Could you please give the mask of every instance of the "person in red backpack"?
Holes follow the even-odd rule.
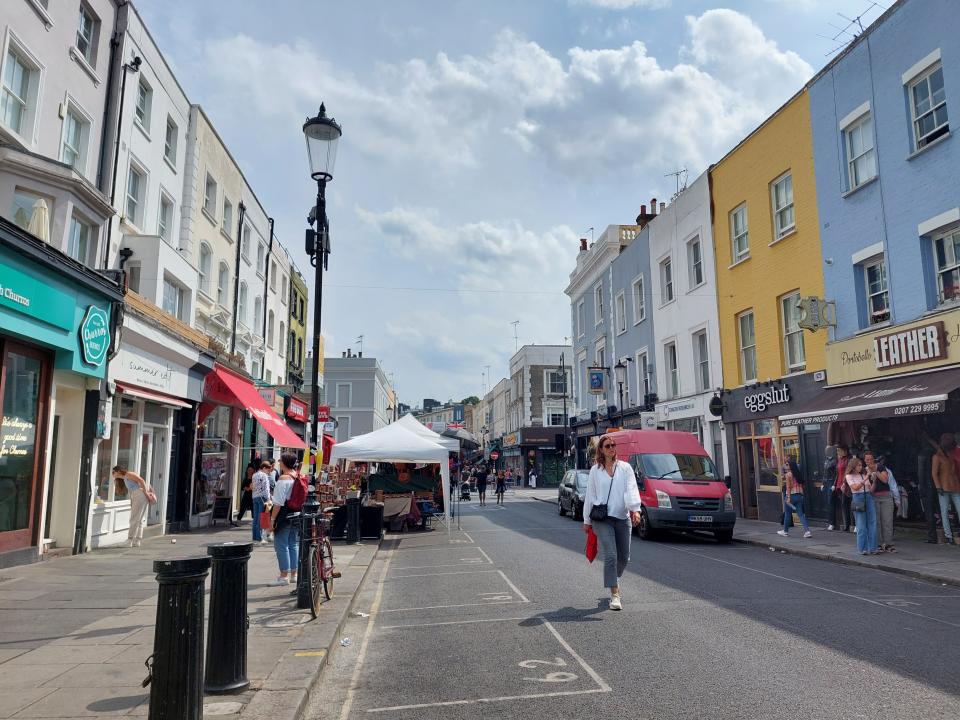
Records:
[[[273,492],[273,506],[272,513],[274,532],[274,544],[279,566],[279,577],[270,585],[279,586],[296,584],[299,555],[299,537],[298,526],[291,522],[290,515],[301,510],[307,494],[307,478],[296,471],[297,459],[296,454],[288,452],[281,454],[279,462],[280,475]]]

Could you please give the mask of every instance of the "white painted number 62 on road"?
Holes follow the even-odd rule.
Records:
[[[548,672],[544,677],[523,677],[524,680],[536,682],[556,683],[571,682],[579,677],[575,674],[570,672],[560,671]],[[526,669],[535,669],[539,666],[560,667],[566,667],[567,663],[561,658],[557,657],[554,661],[542,660],[528,660],[522,661],[517,665]]]

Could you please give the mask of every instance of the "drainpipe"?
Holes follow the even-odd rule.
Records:
[[[268,311],[267,310],[267,301],[270,275],[269,272],[271,264],[272,251],[274,240],[274,218],[268,218],[270,231],[268,251],[265,261],[264,275],[263,310],[263,317],[262,336],[265,340],[264,360],[261,364],[259,380],[263,380],[265,372],[266,344],[266,335]]]
[[[241,260],[242,234],[246,208],[241,199],[239,204],[236,246],[234,287],[235,287],[233,307],[233,320],[230,351],[231,355],[235,354],[238,319],[239,287],[240,264]]]

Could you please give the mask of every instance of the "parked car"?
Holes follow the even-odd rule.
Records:
[[[710,531],[719,542],[727,543],[732,540],[736,518],[730,489],[719,475],[713,462],[694,435],[685,432],[650,430],[624,430],[614,434],[617,444],[618,456],[631,464],[635,472],[642,502],[641,521],[636,531],[643,539],[654,539],[660,531],[677,530],[681,531],[698,530]]]
[[[583,514],[584,500],[589,472],[585,470],[570,470],[565,473],[559,486],[558,497],[558,512],[562,516],[568,513],[575,519],[582,520]]]

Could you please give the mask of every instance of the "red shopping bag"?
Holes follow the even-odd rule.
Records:
[[[272,530],[272,524],[271,513],[267,511],[260,512],[259,523],[261,530]]]
[[[591,527],[590,527],[587,534],[587,541],[585,551],[586,557],[591,564],[594,561],[598,553],[598,542],[597,537]]]

